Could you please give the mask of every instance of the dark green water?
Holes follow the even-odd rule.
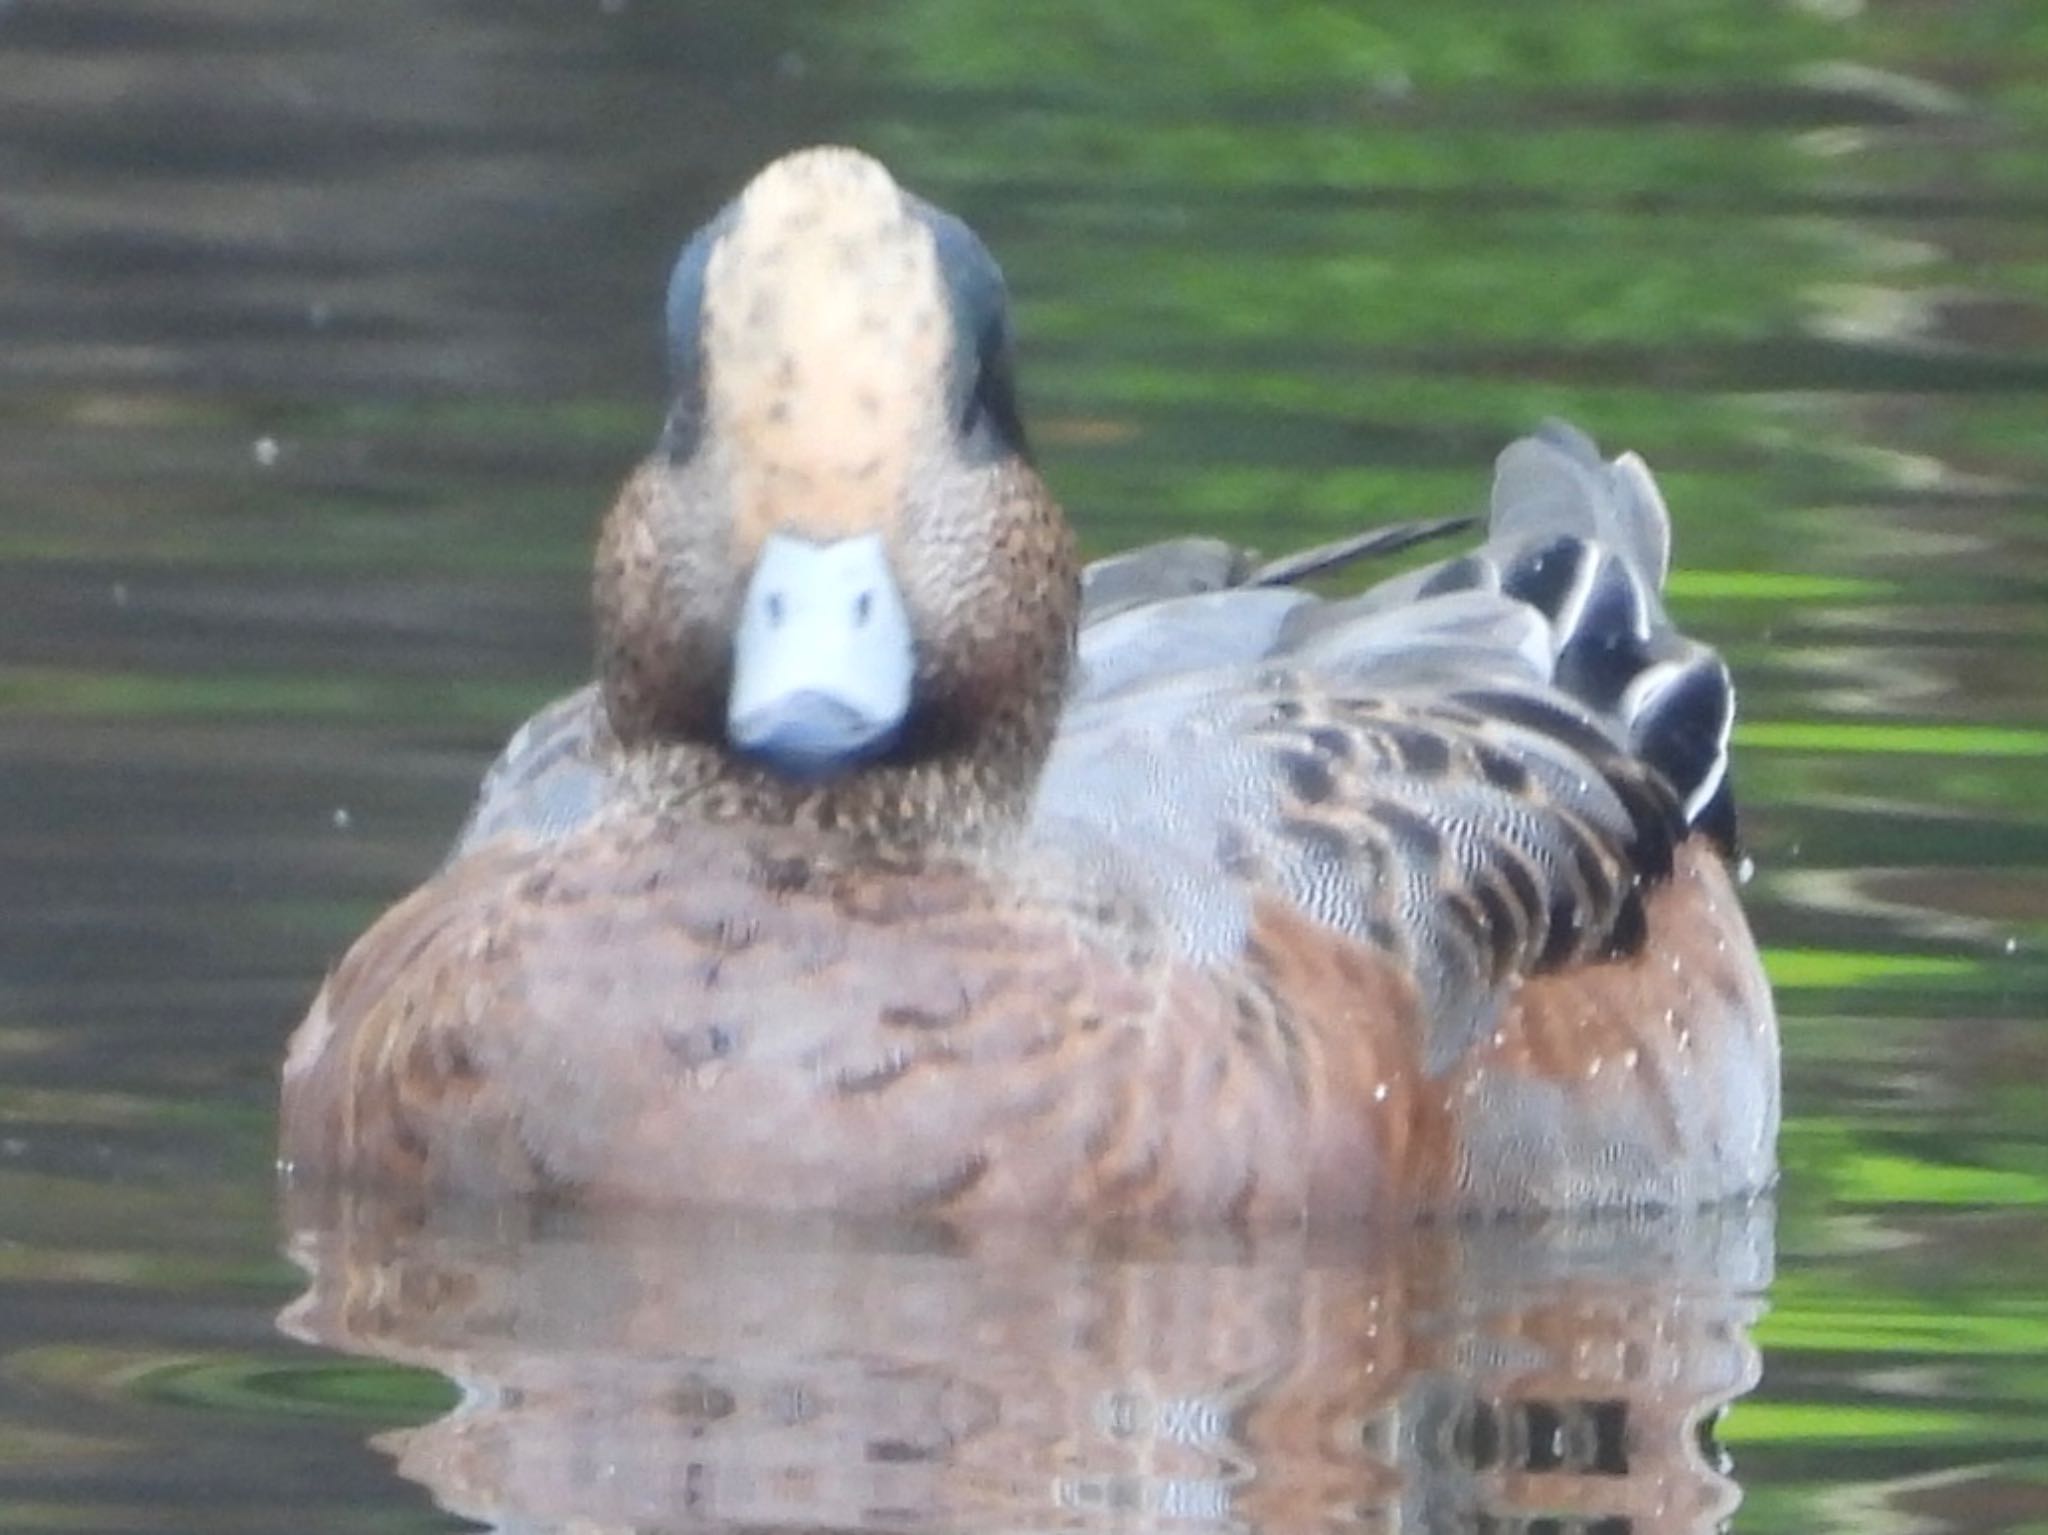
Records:
[[[2048,175],[2048,12],[2030,0],[1358,5],[891,0],[865,5],[539,0],[11,0],[0,28],[0,1529],[30,1531],[398,1530],[487,1516],[511,1528],[1714,1528],[1751,1531],[2048,1530]],[[1657,466],[1677,518],[1677,606],[1736,666],[1754,914],[1781,994],[1790,1113],[1776,1210],[1688,1230],[1417,1237],[1413,1249],[1016,1250],[819,1229],[449,1229],[419,1235],[278,1209],[268,1167],[275,1059],[321,973],[356,929],[438,859],[483,761],[524,709],[585,672],[583,573],[592,521],[660,419],[657,301],[674,243],[775,151],[820,138],[858,141],[981,229],[1009,269],[1042,467],[1097,551],[1196,525],[1277,549],[1367,520],[1472,507],[1496,448],[1544,414],[1564,413]]]

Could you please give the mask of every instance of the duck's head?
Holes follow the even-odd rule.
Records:
[[[667,324],[673,400],[661,448],[631,480],[606,524],[597,571],[599,669],[607,710],[624,748],[685,747],[755,809],[916,829],[919,819],[1021,815],[1053,731],[1073,648],[1079,572],[1067,524],[1029,463],[1013,392],[1005,286],[994,260],[964,223],[904,192],[876,161],[848,149],[808,149],[773,163],[684,247],[668,287]]]

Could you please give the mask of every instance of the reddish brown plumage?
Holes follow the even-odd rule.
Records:
[[[643,1203],[720,1202],[791,1208],[1254,1221],[1626,1200],[1587,1169],[1557,1163],[1577,1141],[1552,1142],[1552,1160],[1496,1142],[1485,1119],[1501,1082],[1551,1082],[1585,1124],[1650,1118],[1673,1167],[1713,1158],[1725,1126],[1674,1106],[1743,1034],[1760,1050],[1768,1011],[1760,976],[1713,853],[1688,849],[1679,878],[1650,897],[1651,942],[1640,955],[1522,982],[1491,1041],[1441,1078],[1423,1071],[1416,989],[1380,951],[1333,935],[1277,901],[1262,904],[1245,966],[1207,971],[1165,953],[1139,913],[1094,910],[1037,890],[1001,859],[883,865],[820,856],[815,841],[787,830],[691,828],[658,821],[602,823],[549,850],[492,850],[463,861],[395,909],[357,945],[314,1007],[286,1073],[284,1157],[299,1168],[381,1183]],[[1730,944],[1707,959],[1688,938],[1709,929]]]

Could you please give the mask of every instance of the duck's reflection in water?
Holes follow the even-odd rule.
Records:
[[[1684,1219],[1580,1221],[1333,1237],[1067,1237],[729,1218],[628,1218],[579,1212],[413,1213],[372,1202],[292,1196],[290,1247],[311,1285],[280,1321],[293,1337],[437,1370],[463,1386],[461,1405],[438,1421],[376,1441],[452,1513],[517,1530],[1309,1528],[1341,1523],[1393,1530],[1698,1531],[1722,1526],[1740,1497],[1711,1436],[1719,1408],[1754,1385],[1759,1363],[1748,1336],[1772,1262],[1767,1205]]]

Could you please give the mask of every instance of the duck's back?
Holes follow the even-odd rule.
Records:
[[[1080,681],[1039,790],[1038,835],[1135,888],[1191,964],[1275,980],[1248,988],[1278,1014],[1336,1020],[1348,1009],[1340,980],[1271,962],[1287,944],[1355,948],[1413,986],[1414,1062],[1429,1085],[1413,1093],[1415,1152],[1438,1160],[1406,1180],[1442,1203],[1491,1209],[1698,1201],[1769,1182],[1777,1127],[1777,1047],[1771,998],[1729,878],[1736,828],[1726,760],[1734,697],[1720,657],[1673,628],[1662,607],[1670,525],[1651,476],[1633,455],[1608,464],[1579,432],[1556,424],[1501,455],[1485,547],[1339,602],[1284,587],[1236,587],[1121,606],[1082,632]],[[1120,572],[1124,590],[1143,593],[1142,571]],[[1187,562],[1177,556],[1164,580],[1179,585]]]

